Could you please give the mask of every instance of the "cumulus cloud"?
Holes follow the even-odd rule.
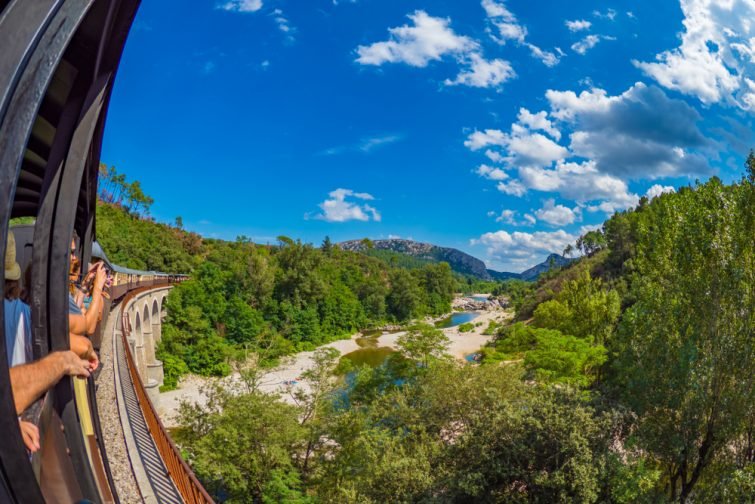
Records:
[[[255,12],[261,9],[263,6],[262,0],[231,0],[217,4],[217,8],[224,10],[238,12]]]
[[[599,171],[626,178],[657,178],[671,176],[704,174],[711,173],[706,158],[696,151],[712,147],[697,126],[702,117],[697,111],[682,100],[671,99],[659,88],[638,83],[620,95],[610,97],[604,90],[596,89],[581,92],[578,96],[574,91],[547,91],[546,96],[552,110],[550,115],[571,125],[574,129],[571,138],[570,149],[575,155],[595,161]]]
[[[518,122],[513,124],[510,133],[506,133],[500,130],[490,129],[472,132],[465,142],[465,146],[474,151],[489,147],[498,147],[504,149],[505,155],[500,155],[497,159],[512,165],[539,166],[546,166],[558,160],[564,159],[568,154],[568,150],[554,141],[552,138],[560,139],[561,134],[548,119],[545,112],[540,112],[533,114],[525,108],[521,108],[518,117]],[[543,135],[539,131],[547,133],[550,137]],[[496,157],[487,154],[489,158]]]
[[[518,119],[518,123],[533,131],[543,131],[547,133],[557,141],[561,139],[561,133],[547,117],[547,111],[542,111],[534,114],[525,108],[520,108],[517,118]]]
[[[381,221],[381,214],[373,207],[366,203],[362,203],[359,201],[370,201],[375,200],[373,196],[367,193],[361,193],[348,189],[339,188],[329,193],[329,198],[318,205],[322,212],[314,215],[305,215],[305,218],[311,218],[340,223],[353,220],[364,221]]]
[[[590,21],[584,20],[568,20],[564,22],[566,26],[571,32],[576,32],[584,30],[589,30],[592,24]]]
[[[578,206],[571,208],[546,200],[546,205],[535,214],[538,219],[554,225],[564,225],[577,221],[581,210],[611,213],[634,206],[639,202],[639,196],[630,191],[627,181],[682,176],[705,175],[711,173],[705,153],[713,152],[714,146],[703,135],[696,125],[702,117],[684,101],[670,99],[660,88],[637,83],[620,95],[612,96],[599,88],[581,92],[549,90],[545,95],[551,110],[534,113],[522,107],[509,133],[496,129],[475,130],[466,137],[465,146],[473,151],[485,150],[487,158],[501,166],[497,179],[492,176],[494,168],[485,165],[476,172],[481,176],[496,181],[496,189],[505,194],[519,198],[531,191],[557,194],[562,199],[576,202]],[[570,132],[566,145],[561,145],[562,133],[567,127]]]
[[[550,224],[556,226],[562,226],[574,223],[578,216],[579,213],[565,206],[555,204],[555,200],[551,198],[545,201],[543,207],[535,212],[537,218]]]
[[[458,35],[450,26],[451,19],[433,17],[420,9],[408,15],[414,26],[406,25],[389,29],[389,40],[358,47],[357,51],[358,55],[357,62],[364,65],[381,65],[385,63],[403,63],[417,67],[426,67],[430,61],[438,61],[448,54],[460,54],[467,53],[478,48],[478,43],[469,37]]]
[[[663,186],[659,184],[655,184],[647,190],[646,195],[650,200],[665,193],[671,193],[675,192],[675,188],[672,186]]]
[[[476,53],[471,53],[468,57],[468,69],[460,72],[454,80],[446,79],[445,85],[465,85],[473,87],[485,88],[497,86],[515,77],[516,74],[509,62],[501,59],[487,60]]]
[[[578,237],[561,230],[550,232],[536,232],[532,233],[520,232],[509,233],[501,230],[494,232],[489,232],[482,235],[477,239],[470,240],[471,245],[481,245],[486,247],[487,255],[490,260],[505,265],[521,265],[523,269],[537,262],[536,256],[555,252],[560,253],[568,244],[573,244]]]
[[[734,105],[746,110],[755,110],[755,87],[753,71],[755,67],[755,25],[752,21],[755,16],[755,3],[748,0],[681,0],[684,30],[681,36],[681,44],[677,47],[658,54],[655,62],[632,62],[642,71],[663,86],[696,97],[705,104],[722,102]]]
[[[378,66],[388,63],[403,63],[411,66],[423,68],[433,61],[439,61],[448,56],[455,58],[464,69],[453,79],[446,79],[444,83],[449,86],[460,85],[483,88],[496,87],[516,76],[510,62],[500,59],[487,60],[482,54],[479,42],[469,37],[457,34],[450,26],[451,22],[449,18],[432,17],[424,11],[418,10],[408,16],[414,26],[406,25],[389,29],[389,40],[358,47],[356,60],[359,64]]]
[[[506,180],[509,176],[505,171],[499,168],[494,168],[484,164],[482,164],[477,168],[476,173],[480,176],[489,180],[500,181]]]
[[[599,172],[594,162],[588,161],[583,163],[569,162],[560,162],[553,168],[523,167],[519,169],[519,182],[529,189],[545,192],[555,192],[565,199],[575,201],[579,204],[588,206],[590,210],[595,211],[599,209],[609,213],[634,206],[638,203],[639,199],[636,195],[630,192],[626,182],[616,177]]]

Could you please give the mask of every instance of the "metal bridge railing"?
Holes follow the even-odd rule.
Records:
[[[169,280],[161,281],[155,280],[151,286],[143,287],[130,291],[123,300],[122,318],[122,330],[123,346],[125,350],[129,374],[134,385],[139,404],[151,435],[173,482],[184,500],[188,504],[214,504],[213,500],[198,480],[191,469],[181,456],[180,452],[168,434],[147,394],[137,370],[128,342],[128,337],[131,329],[126,308],[133,298],[141,293],[163,285],[172,285]]]

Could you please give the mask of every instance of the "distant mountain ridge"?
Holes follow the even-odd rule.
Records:
[[[452,248],[438,246],[431,244],[402,239],[371,240],[373,248],[380,250],[389,250],[425,260],[437,262],[447,262],[455,272],[465,275],[469,275],[486,280],[493,280],[492,276],[488,272],[484,262],[468,254]],[[351,251],[360,252],[366,250],[367,246],[364,240],[352,240],[338,244],[342,249]]]
[[[369,247],[368,242],[375,250],[386,250],[406,255],[422,260],[437,262],[446,262],[450,265],[452,270],[460,274],[470,276],[484,280],[495,280],[518,279],[529,281],[535,280],[543,273],[549,270],[552,266],[561,267],[572,261],[558,254],[550,254],[545,261],[521,273],[503,272],[487,269],[483,261],[457,249],[403,239],[385,239],[366,242],[365,240],[352,240],[339,243],[338,245],[341,249],[357,252],[364,252]]]

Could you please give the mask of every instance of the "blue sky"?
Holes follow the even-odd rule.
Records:
[[[521,271],[568,244],[585,231],[601,224],[612,212],[633,206],[640,196],[656,194],[716,175],[728,182],[738,178],[752,139],[752,110],[755,106],[755,28],[747,22],[755,13],[744,0],[621,1],[429,0],[230,0],[183,2],[143,2],[126,46],[109,111],[102,160],[142,182],[145,191],[156,199],[152,215],[166,222],[182,215],[185,226],[206,236],[232,239],[242,234],[264,243],[282,234],[318,244],[327,234],[333,239],[404,237],[459,248],[502,270]]]

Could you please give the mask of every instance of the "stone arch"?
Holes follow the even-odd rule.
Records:
[[[152,330],[148,326],[152,325],[151,324],[151,320],[148,302],[143,303],[143,308],[141,311],[143,315],[142,316],[142,320],[144,328],[148,331]]]
[[[162,313],[160,305],[158,302],[158,298],[156,295],[152,301],[152,331],[153,339],[156,345],[161,339],[161,335]]]
[[[141,315],[137,312],[135,316],[135,321],[132,327],[133,328],[132,333],[132,337],[135,339],[137,347],[143,345],[143,336],[141,324]]]

